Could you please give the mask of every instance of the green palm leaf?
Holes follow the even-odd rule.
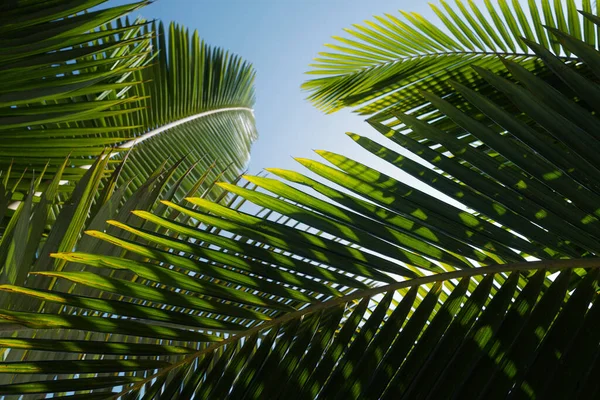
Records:
[[[108,157],[115,161],[123,151],[134,148],[129,163],[122,169],[119,183],[131,181],[127,194],[131,194],[169,157],[176,160],[188,155],[200,160],[200,170],[206,170],[215,159],[232,168],[224,174],[231,180],[247,165],[251,143],[257,138],[252,107],[254,72],[252,67],[238,57],[201,41],[196,32],[191,35],[185,28],[172,23],[166,31],[163,25],[139,20],[131,23],[122,16],[143,6],[146,2],[85,12],[89,8],[105,1],[64,1],[32,14],[32,6],[26,2],[11,5],[4,17],[0,50],[2,70],[0,100],[0,169],[12,168],[8,183],[12,186],[24,171],[45,171],[52,175],[69,155],[69,165],[62,172],[63,190],[73,189],[66,181],[78,181],[91,164],[90,158],[98,156],[108,147],[114,148]],[[177,199],[201,177],[193,170],[176,195]],[[18,188],[25,193],[29,186],[22,180]]]
[[[525,397],[594,398],[598,393],[598,258],[600,174],[595,158],[599,145],[596,107],[600,53],[591,44],[590,26],[599,20],[588,13],[579,21],[572,2],[567,2],[565,11],[542,2],[546,22],[552,12],[558,29],[527,28],[520,7],[501,1],[491,17],[496,28],[465,29],[481,18],[476,10],[463,21],[443,3],[452,37],[417,16],[406,16],[428,36],[402,28],[430,49],[479,49],[495,45],[535,53],[531,65],[511,56],[473,65],[445,82],[443,92],[430,85],[411,89],[420,110],[397,108],[369,121],[376,130],[415,155],[409,158],[362,136],[348,134],[363,148],[464,205],[456,208],[387,174],[333,152],[316,151],[329,164],[302,158],[297,161],[322,178],[318,181],[295,171],[271,169],[280,179],[247,176],[245,185],[232,180],[211,184],[206,170],[189,190],[184,186],[196,164],[177,175],[181,162],[159,168],[122,203],[114,196],[127,190],[119,182],[129,163],[121,164],[103,185],[110,157],[98,157],[73,193],[79,200],[62,208],[64,219],[53,231],[32,270],[18,267],[28,255],[23,243],[40,234],[25,223],[38,214],[33,195],[41,180],[35,180],[9,222],[10,239],[0,244],[10,265],[0,288],[6,299],[0,313],[5,333],[0,341],[5,348],[0,394],[45,394],[108,398],[452,398]],[[531,41],[533,33],[557,42],[568,56],[553,54],[544,40]],[[371,49],[359,48],[344,62],[362,64]],[[147,101],[170,102],[181,93],[167,90]],[[213,196],[196,194],[202,185],[219,190]],[[164,108],[168,119],[178,111],[177,101]],[[52,196],[60,186],[56,178],[47,186]],[[171,41],[186,40],[173,26]],[[75,243],[85,225],[87,237]],[[92,198],[103,199],[99,206],[92,207]],[[81,215],[93,212],[90,224]],[[110,188],[98,195],[95,187]],[[389,55],[380,50],[377,61]]]
[[[55,2],[50,7],[40,8],[26,2],[13,4],[3,14],[1,50],[2,74],[2,89],[0,122],[2,169],[12,163],[12,170],[17,176],[27,169],[39,171],[50,161],[51,168],[57,168],[69,154],[76,156],[97,156],[108,146],[114,145],[116,139],[122,141],[132,136],[134,127],[117,122],[124,114],[133,112],[140,107],[140,96],[125,94],[134,83],[130,77],[148,62],[151,34],[143,33],[144,21],[111,23],[117,18],[146,4],[146,2],[86,12],[90,8],[104,1],[80,1],[75,2]],[[76,168],[67,168],[63,178],[76,180],[84,174]],[[51,139],[63,139],[50,144]],[[78,165],[90,164],[89,160]],[[78,150],[71,152],[76,145]]]
[[[73,245],[66,245],[66,238],[61,231],[60,225],[72,220],[67,208],[63,207],[49,236],[59,240],[47,240],[33,266],[5,264],[2,274],[2,303],[6,318],[14,322],[4,325],[4,332],[14,332],[5,338],[11,349],[6,358],[17,363],[7,368],[1,376],[2,382],[21,387],[17,383],[28,379],[23,375],[42,367],[47,374],[57,365],[69,365],[69,360],[80,360],[80,348],[100,354],[125,354],[130,348],[127,343],[114,345],[107,342],[104,350],[83,345],[81,340],[93,340],[101,338],[90,332],[81,336],[81,330],[70,330],[73,326],[88,327],[108,335],[116,334],[115,338],[147,333],[147,325],[135,321],[145,321],[148,316],[157,324],[149,338],[139,342],[139,350],[146,351],[148,355],[160,354],[177,356],[193,350],[184,346],[162,346],[162,341],[166,338],[185,340],[205,339],[214,336],[198,333],[186,334],[188,328],[199,327],[214,329],[218,332],[234,332],[243,330],[246,326],[209,317],[189,316],[180,310],[196,310],[210,315],[225,310],[238,321],[258,321],[271,319],[266,313],[231,306],[209,299],[191,298],[189,290],[204,290],[208,288],[183,274],[160,270],[188,289],[180,293],[173,292],[160,283],[149,282],[145,277],[153,277],[155,270],[146,268],[141,264],[112,256],[116,261],[125,260],[124,266],[133,268],[139,275],[134,275],[126,268],[118,268],[119,264],[109,264],[113,272],[97,274],[90,273],[88,265],[104,266],[93,261],[110,260],[112,254],[121,255],[120,248],[103,246],[99,241],[79,240],[75,248],[103,253],[104,256],[72,260],[77,262],[66,265],[66,259],[44,258],[45,254],[65,248],[72,249]],[[174,168],[163,173],[158,173],[121,205],[121,188],[110,194],[104,205],[88,218],[78,223],[71,223],[66,231],[77,238],[84,226],[112,229],[97,219],[116,217],[135,226],[143,226],[155,235],[162,230],[155,224],[156,230],[135,215],[129,214],[132,208],[154,209],[154,218],[172,214],[186,220],[181,214],[154,204],[157,197],[170,201],[186,175],[172,183]],[[265,304],[261,297],[237,292],[232,288],[214,289],[217,294]],[[50,361],[44,351],[44,343],[64,343],[65,354],[55,353]],[[174,311],[164,311],[145,304],[148,299],[175,305]],[[93,362],[96,372],[121,369]],[[144,299],[140,305],[122,301],[123,295]],[[113,321],[104,317],[123,312],[127,320]],[[41,387],[58,389],[62,387],[43,384],[36,386],[27,386],[26,393]],[[200,180],[188,194],[194,194],[205,182]],[[141,362],[142,369],[153,369],[157,364]],[[135,371],[138,364],[125,362],[124,366]],[[230,202],[223,193],[214,201]],[[276,308],[290,309],[289,307],[266,301]],[[22,237],[12,237],[14,245],[21,243]],[[100,168],[96,165],[87,172],[93,173]],[[89,192],[88,199],[97,197],[94,192]],[[117,237],[127,237],[118,229]],[[143,347],[149,341],[157,346]],[[83,308],[72,308],[77,301]],[[224,273],[239,280],[239,275]],[[98,387],[110,387],[105,382]],[[16,278],[9,274],[13,271],[17,273]],[[174,327],[179,325],[188,327],[183,329]],[[79,366],[76,362],[72,368],[76,370]],[[27,289],[17,285],[27,285]]]
[[[50,349],[45,339],[3,339],[3,344],[16,348],[85,354],[127,354],[127,360],[109,358],[102,362],[90,360],[61,362],[60,369],[78,368],[81,373],[127,373],[135,384],[128,388],[138,390],[167,374],[176,374],[170,384],[177,393],[181,391],[208,398],[246,392],[252,398],[271,397],[292,393],[299,398],[334,395],[361,398],[371,394],[395,396],[421,392],[448,393],[448,383],[469,394],[472,389],[470,382],[504,381],[506,372],[514,383],[512,369],[520,373],[518,387],[528,391],[532,385],[544,387],[551,382],[545,374],[541,382],[525,379],[538,373],[536,368],[548,368],[533,361],[538,357],[547,357],[548,340],[557,340],[571,358],[581,357],[586,347],[570,345],[578,338],[595,341],[588,331],[595,317],[595,291],[598,281],[597,270],[591,270],[585,278],[575,280],[576,290],[569,295],[565,294],[573,277],[572,268],[598,267],[598,259],[579,259],[501,265],[464,270],[424,277],[357,292],[290,313],[246,330],[238,335],[218,337],[181,329],[202,329],[202,325],[184,324],[178,328],[157,326],[158,319],[148,312],[142,320],[130,321],[90,316],[39,316],[3,311],[1,316],[15,323],[33,327],[53,327],[111,333],[112,340],[99,342],[96,348],[89,342],[65,341]],[[0,386],[2,394],[57,392],[60,387],[78,391],[94,389],[93,381],[79,378],[47,386],[42,383]],[[3,363],[3,371],[24,373],[57,372],[49,361]],[[171,339],[172,345],[164,346],[117,341],[120,334],[149,338]],[[493,363],[484,381],[467,369],[476,363],[486,363],[499,352],[508,354]],[[560,276],[539,296],[546,269],[563,270]],[[522,289],[517,285],[521,271],[539,270]],[[404,369],[415,377],[419,368],[432,369],[432,375],[423,372],[416,376],[425,382],[421,386],[404,374]],[[219,362],[209,369],[204,361],[224,347]],[[513,342],[504,339],[517,325],[508,323],[511,317],[522,321],[517,336],[509,336]],[[459,279],[459,284],[445,296],[441,285],[451,280]],[[493,281],[506,272],[509,276],[499,289],[490,291]],[[439,357],[445,357],[457,364],[451,369],[440,370]],[[419,287],[425,290],[426,296],[416,303],[414,297]],[[569,388],[576,393],[584,383],[588,366],[581,374],[581,385]],[[350,307],[351,315],[346,319],[340,318],[344,307]],[[142,355],[158,357],[156,361],[135,359]],[[99,311],[103,309],[89,302],[84,308]],[[144,375],[142,370],[159,369],[156,374]],[[531,345],[518,347],[519,340],[529,340]],[[171,365],[163,363],[164,357],[175,357]],[[565,326],[578,328],[568,330],[569,336],[563,338]],[[555,359],[550,358],[558,373],[561,367]],[[361,368],[365,363],[379,367],[371,369]],[[376,308],[365,314],[370,302]],[[503,325],[497,315],[503,315],[507,322]],[[362,300],[358,307],[351,306],[355,300]],[[178,347],[178,343],[185,343],[192,348]],[[479,282],[470,278],[488,276]],[[278,337],[275,347],[269,342]],[[115,375],[115,385],[122,383]],[[471,363],[459,362],[466,357]],[[466,297],[467,287],[472,294]],[[409,292],[398,290],[412,288]]]
[[[330,51],[320,53],[308,74],[320,76],[304,83],[302,88],[310,92],[309,100],[324,112],[333,112],[349,106],[362,115],[370,115],[372,119],[385,120],[391,111],[406,112],[413,110],[419,115],[425,115],[434,110],[418,93],[422,90],[444,97],[457,106],[465,106],[463,99],[454,95],[448,80],[453,79],[468,87],[488,91],[490,86],[471,69],[470,65],[477,65],[499,74],[504,70],[499,56],[517,63],[537,74],[545,74],[546,69],[533,51],[524,44],[521,38],[534,41],[544,48],[549,49],[564,60],[570,60],[570,51],[543,28],[547,26],[560,29],[592,46],[596,46],[596,39],[593,33],[596,28],[592,22],[577,13],[575,0],[556,2],[541,0],[543,16],[536,1],[529,1],[525,10],[517,0],[510,6],[506,0],[499,0],[497,7],[487,0],[483,8],[470,1],[456,0],[456,7],[451,7],[446,1],[440,0],[441,7],[431,4],[432,9],[441,21],[440,28],[418,14],[401,11],[402,16],[387,14],[345,30],[349,37],[334,36],[335,43],[326,45]],[[583,11],[592,12],[591,0],[581,0]]]
[[[200,41],[197,33],[190,35],[184,28],[171,24],[167,33],[162,25],[139,20],[132,24],[122,16],[146,4],[141,2],[130,5],[87,11],[105,1],[56,1],[41,8],[29,2],[17,2],[4,8],[0,42],[1,84],[0,106],[0,168],[3,177],[0,192],[0,261],[4,266],[2,283],[22,284],[29,270],[49,270],[54,262],[49,256],[51,252],[72,250],[85,226],[103,228],[105,219],[126,214],[133,208],[149,209],[165,185],[166,199],[179,199],[187,193],[202,193],[214,200],[221,199],[222,191],[211,183],[220,178],[232,182],[248,162],[250,146],[256,137],[252,108],[254,69],[238,57]],[[189,168],[178,168],[186,157],[195,163]],[[117,184],[121,189],[112,195]]]
[[[161,161],[171,157],[174,161],[186,156],[198,159],[198,168],[190,172],[175,195],[178,200],[201,178],[201,171],[207,170],[216,159],[222,167],[228,166],[223,176],[228,180],[233,180],[248,163],[251,143],[257,138],[253,112],[254,96],[254,68],[237,56],[218,48],[212,47],[200,40],[197,31],[190,35],[186,28],[171,23],[167,30],[162,23],[153,23],[150,30],[153,37],[152,52],[155,62],[138,73],[137,79],[143,83],[132,88],[137,96],[144,97],[144,109],[131,116],[131,121],[123,120],[121,124],[143,124],[145,129],[136,131],[136,138],[120,144],[119,150],[133,148],[130,162],[126,163],[122,171],[121,182],[132,180],[131,191],[147,179]],[[218,176],[211,171],[210,178]],[[175,177],[180,177],[182,172],[177,172]]]

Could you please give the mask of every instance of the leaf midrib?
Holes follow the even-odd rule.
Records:
[[[165,131],[176,127],[182,124],[213,114],[232,111],[247,111],[253,114],[254,112],[253,108],[243,107],[229,107],[225,108],[215,109],[206,111],[174,121],[152,130],[136,138],[126,142],[117,147],[118,150],[128,149],[143,142],[148,139]],[[112,157],[118,153],[113,152],[110,157]]]

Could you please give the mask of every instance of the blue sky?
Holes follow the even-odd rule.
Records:
[[[337,152],[391,174],[410,183],[418,183],[365,151],[343,134],[348,131],[372,138],[391,147],[392,143],[377,133],[358,116],[346,111],[325,115],[305,100],[307,94],[299,87],[309,76],[304,74],[312,60],[333,35],[343,35],[343,28],[387,12],[399,15],[398,10],[415,11],[428,18],[437,19],[425,1],[390,0],[159,0],[136,13],[148,19],[153,18],[181,23],[192,30],[197,29],[201,37],[210,44],[226,48],[253,63],[257,71],[255,113],[260,137],[253,147],[249,173],[255,174],[265,167],[285,168],[305,172],[302,167],[293,160],[291,156],[320,159],[311,149],[322,149]],[[112,4],[126,2],[118,0]]]

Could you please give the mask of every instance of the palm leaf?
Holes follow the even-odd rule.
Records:
[[[137,73],[137,78],[144,83],[133,88],[137,96],[144,97],[144,109],[131,116],[131,121],[122,121],[121,124],[143,124],[145,129],[136,132],[136,138],[119,145],[118,150],[134,148],[130,162],[125,164],[121,177],[121,182],[132,180],[130,191],[146,180],[161,161],[169,158],[177,160],[183,157],[191,157],[198,160],[198,168],[190,172],[175,195],[178,200],[201,178],[201,171],[206,171],[215,159],[222,166],[228,166],[223,176],[228,180],[233,180],[248,164],[251,144],[257,137],[253,113],[254,95],[254,70],[250,64],[222,49],[209,46],[199,38],[197,31],[190,35],[187,28],[171,23],[167,29],[161,24],[153,23],[150,28],[153,37],[152,54],[156,61],[150,66]],[[210,173],[210,178],[216,178],[213,168]],[[177,172],[175,177],[180,177],[182,172]],[[218,196],[219,190],[213,192]]]
[[[166,389],[174,395],[188,393],[205,399],[245,393],[251,398],[275,397],[286,394],[301,398],[337,395],[354,398],[407,395],[444,393],[473,394],[475,381],[484,390],[491,386],[496,390],[504,382],[506,392],[517,382],[518,390],[538,392],[552,387],[553,379],[538,369],[548,370],[549,364],[536,361],[544,356],[558,375],[563,367],[554,354],[557,347],[574,361],[590,353],[580,339],[591,345],[599,340],[590,330],[596,319],[597,269],[589,270],[585,278],[574,279],[573,268],[599,267],[596,258],[518,263],[469,269],[423,277],[357,292],[293,312],[245,330],[240,335],[208,336],[192,329],[206,329],[206,323],[190,322],[166,329],[157,324],[160,319],[147,312],[142,319],[135,321],[91,316],[52,316],[2,311],[2,318],[31,327],[57,327],[110,333],[116,341],[122,334],[171,340],[170,345],[128,343],[120,341],[99,342],[97,347],[90,342],[62,341],[50,349],[46,339],[3,339],[3,344],[18,349],[89,354],[81,362],[61,361],[60,368],[66,373],[125,373],[133,384],[124,391],[138,390],[142,398],[146,392],[145,385],[168,380],[167,374],[175,374]],[[86,391],[96,387],[93,381],[80,375],[72,379],[62,379],[49,386],[42,382],[25,385],[11,384],[0,387],[2,394],[49,393],[64,390]],[[1,368],[6,372],[35,374],[58,371],[51,361],[5,362]],[[593,364],[584,364],[579,379],[560,389],[567,395],[580,391]],[[547,269],[564,271],[545,291],[542,286]],[[538,270],[522,289],[517,284],[522,272]],[[112,357],[97,361],[88,356],[99,353],[116,356],[127,354],[128,362]],[[443,298],[442,283],[458,279],[458,284]],[[343,309],[360,300],[348,318],[342,318]],[[492,292],[494,279],[509,274],[502,285]],[[101,312],[103,308],[89,300],[83,307]],[[414,302],[418,287],[424,288],[426,295],[418,302]],[[450,361],[453,368],[442,369],[439,360]],[[28,292],[19,288],[4,286],[3,290]],[[67,280],[82,273],[61,274]],[[123,383],[122,377],[114,376],[115,386]],[[47,298],[57,302],[57,295],[48,293]],[[157,374],[143,374],[144,370],[158,370]],[[170,365],[163,361],[168,354],[173,361]],[[577,288],[569,295],[569,282]],[[210,358],[220,360],[210,368]],[[220,327],[234,334],[236,328]],[[227,311],[220,306],[218,313],[227,315]],[[135,361],[142,355],[154,358]],[[226,349],[220,356],[216,355],[222,347]],[[471,278],[485,276],[480,282]],[[79,300],[70,303],[82,307]],[[483,369],[473,368],[479,362]],[[126,315],[136,311],[130,307]]]
[[[456,208],[377,170],[333,152],[317,151],[333,167],[313,160],[297,160],[322,179],[318,181],[296,172],[274,169],[270,172],[289,182],[265,177],[246,177],[247,185],[221,181],[220,203],[187,192],[186,203],[174,196],[178,189],[167,188],[170,197],[150,213],[152,201],[126,218],[144,196],[124,205],[108,225],[86,231],[93,240],[74,252],[57,247],[52,257],[65,267],[34,271],[24,284],[8,282],[0,287],[16,307],[0,310],[9,337],[0,340],[9,350],[0,366],[11,376],[0,389],[0,394],[67,394],[105,398],[446,398],[528,397],[593,398],[599,393],[594,373],[598,371],[598,202],[600,173],[593,159],[598,142],[596,115],[598,51],[578,38],[591,40],[568,3],[566,14],[556,12],[558,30],[549,27],[548,34],[570,53],[568,60],[531,41],[523,42],[537,57],[544,73],[536,75],[515,61],[500,60],[497,69],[473,68],[473,73],[488,89],[476,91],[462,80],[448,82],[452,97],[434,91],[418,93],[432,114],[392,110],[384,120],[370,119],[375,129],[416,155],[409,159],[371,140],[350,133],[351,139],[392,165],[464,204]],[[511,17],[504,1],[499,10],[508,23],[498,34],[508,47],[523,18]],[[478,46],[472,31],[448,44]],[[18,212],[31,212],[32,200],[23,199]],[[440,35],[431,24],[414,19],[430,32]],[[17,218],[13,232],[28,232]],[[140,186],[158,197],[164,182],[156,189]],[[260,207],[240,207],[239,198]],[[585,20],[594,23],[598,19],[585,13]],[[13,250],[13,259],[20,260],[22,252]],[[31,311],[24,304],[44,305]],[[174,166],[165,175],[175,177]],[[52,286],[37,284],[52,279]],[[448,21],[458,18],[449,12]]]
[[[96,275],[86,271],[90,269],[87,260],[67,265],[64,259],[45,258],[44,255],[73,245],[64,247],[66,239],[61,233],[60,225],[72,220],[67,208],[63,208],[49,236],[60,240],[47,240],[32,268],[25,263],[17,267],[7,262],[2,275],[2,304],[7,317],[23,317],[29,321],[24,327],[17,322],[9,325],[4,324],[4,332],[12,332],[6,339],[11,343],[16,337],[13,333],[25,328],[7,359],[16,360],[15,369],[8,368],[2,376],[3,383],[17,384],[27,376],[22,373],[34,371],[38,362],[47,363],[47,354],[27,345],[19,345],[34,338],[42,343],[65,343],[66,354],[55,353],[49,365],[42,367],[49,374],[55,366],[68,360],[78,360],[77,347],[68,347],[73,343],[96,338],[92,333],[81,335],[82,331],[74,330],[48,330],[49,327],[64,327],[79,325],[80,321],[89,322],[88,311],[83,312],[72,307],[75,302],[103,310],[103,316],[123,311],[132,320],[143,320],[149,315],[158,322],[156,347],[147,347],[150,356],[156,350],[165,355],[177,355],[190,351],[181,346],[168,347],[160,351],[160,343],[167,333],[173,339],[184,339],[186,330],[173,329],[172,324],[211,327],[220,331],[237,331],[245,328],[237,323],[231,323],[210,318],[188,316],[179,312],[182,307],[196,309],[210,313],[228,307],[215,302],[165,290],[161,283],[155,286],[126,270],[117,269],[105,274]],[[153,209],[157,217],[171,214],[171,211],[155,205],[156,197],[172,201],[174,192],[179,189],[181,182],[187,175],[172,183],[174,168],[162,173],[158,173],[121,205],[120,188],[111,194],[104,205],[88,218],[77,224],[70,223],[67,232],[71,234],[81,232],[85,226],[104,229],[108,227],[97,219],[118,217],[134,227],[144,226],[152,232],[161,230],[158,226],[148,224],[135,215],[130,214],[131,209]],[[91,324],[107,333],[129,335],[133,333],[144,334],[144,325],[123,321],[118,329],[113,323],[99,316]],[[124,294],[138,296],[142,294],[147,299],[165,301],[165,293],[177,311],[163,311],[150,307],[119,301]],[[119,248],[103,246],[99,241],[91,242],[82,238],[75,247],[81,251],[89,250],[105,254],[102,259],[109,260],[112,254],[121,255]],[[236,308],[231,308],[231,314],[245,320],[270,319],[261,313]],[[101,353],[117,351],[123,353],[124,347],[108,345]],[[184,287],[199,288],[192,280],[183,278]],[[201,181],[187,194],[194,194],[205,182]],[[210,337],[204,334],[191,334],[188,339]],[[231,202],[223,194],[214,201]],[[179,282],[182,274],[170,274]],[[224,289],[228,293],[236,296],[237,292],[231,289]],[[120,228],[116,236],[127,238],[127,234],[122,234]],[[9,274],[15,270],[18,275],[15,279]],[[40,310],[57,315],[38,314]],[[90,192],[87,198],[95,198],[94,192]],[[16,236],[11,243],[21,243]],[[76,362],[72,367],[74,372],[79,366]],[[202,194],[207,197],[210,193],[209,189]],[[97,165],[87,172],[98,170]],[[98,368],[106,368],[99,361]],[[73,279],[62,279],[62,274]],[[29,288],[24,290],[19,285],[25,285]],[[108,387],[106,382],[99,387]],[[125,362],[127,366],[137,365]]]
[[[178,199],[190,192],[199,192],[214,200],[221,198],[222,190],[211,185],[218,177],[232,182],[247,163],[251,143],[256,137],[252,108],[254,70],[238,57],[200,41],[197,32],[190,36],[184,28],[171,24],[167,35],[163,25],[139,20],[132,24],[121,16],[146,4],[142,2],[92,11],[87,10],[103,2],[97,1],[55,1],[41,9],[30,2],[17,2],[8,6],[3,14],[1,55],[3,92],[0,103],[0,168],[3,176],[0,201],[0,261],[4,266],[2,283],[22,284],[29,270],[49,270],[54,263],[49,256],[51,252],[72,250],[85,226],[102,227],[108,217],[125,215],[134,208],[150,209],[164,186],[167,199]],[[186,157],[195,163],[189,168],[178,168]],[[121,188],[111,201],[116,184]]]
[[[11,4],[3,14],[1,47],[2,93],[0,103],[1,169],[12,163],[12,171],[18,175],[27,169],[39,171],[49,162],[49,172],[54,172],[68,155],[88,158],[83,164],[90,164],[89,157],[101,154],[105,147],[114,145],[115,140],[122,141],[131,136],[133,127],[117,122],[124,114],[133,112],[140,107],[140,96],[125,94],[134,82],[129,78],[148,61],[152,34],[143,33],[144,21],[111,23],[126,13],[142,7],[146,2],[86,12],[88,8],[98,5],[104,1],[64,1],[50,3],[44,9],[23,1]],[[78,180],[84,173],[79,168],[65,168],[63,180]]]
[[[347,37],[334,36],[335,43],[326,45],[329,51],[320,53],[308,74],[321,76],[304,83],[302,88],[310,92],[309,100],[324,112],[333,112],[349,106],[362,115],[369,115],[372,119],[383,120],[393,111],[406,112],[413,110],[420,116],[435,110],[418,94],[421,89],[446,98],[456,106],[467,106],[463,99],[454,95],[448,80],[455,80],[470,88],[486,92],[491,86],[471,69],[471,65],[477,65],[496,73],[505,71],[499,56],[517,63],[533,73],[543,75],[548,72],[535,53],[524,44],[521,38],[533,41],[567,61],[571,60],[570,51],[545,30],[544,26],[560,29],[592,46],[596,46],[595,24],[577,13],[575,0],[559,1],[541,0],[542,14],[539,9],[539,2],[529,0],[527,8],[522,8],[519,1],[512,1],[512,8],[506,0],[499,0],[496,7],[488,0],[481,7],[470,1],[456,0],[456,6],[452,7],[445,1],[431,7],[440,20],[439,26],[418,14],[401,11],[401,16],[387,14],[346,29]],[[582,0],[580,6],[588,13],[592,11],[591,0]]]
[[[62,172],[62,192],[74,188],[67,182],[77,182],[91,164],[90,158],[98,156],[108,147],[114,148],[109,157],[114,160],[124,151],[136,147],[119,177],[120,184],[132,180],[126,194],[131,195],[169,156],[175,161],[187,155],[199,160],[199,170],[206,170],[215,159],[232,168],[224,174],[231,180],[247,165],[251,143],[257,138],[252,114],[254,69],[238,57],[220,49],[209,46],[199,39],[197,32],[191,34],[183,27],[171,24],[166,32],[162,24],[140,20],[131,23],[122,16],[143,6],[145,2],[87,12],[87,9],[105,1],[63,2],[33,14],[29,2],[15,3],[4,16],[1,51],[3,91],[0,95],[0,170],[11,166],[10,187],[24,171],[45,171],[51,176],[69,155],[70,163]],[[175,198],[182,196],[201,176],[194,170],[189,174]],[[26,192],[28,185],[22,181],[17,192]],[[22,194],[14,193],[15,201]]]

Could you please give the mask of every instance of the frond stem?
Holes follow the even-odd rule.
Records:
[[[536,53],[521,53],[517,52],[513,53],[476,51],[446,51],[442,52],[421,53],[393,59],[373,65],[361,67],[345,74],[332,74],[324,78],[317,78],[307,82],[317,81],[334,77],[341,77],[356,74],[373,69],[409,60],[416,60],[428,57],[438,57],[451,55],[472,56],[487,56],[510,57],[530,57],[537,58]],[[558,57],[565,62],[574,61],[579,61],[577,57],[559,55]],[[328,64],[311,64],[311,66],[327,65]],[[330,61],[335,59],[329,58]],[[325,75],[326,70],[323,70]]]

